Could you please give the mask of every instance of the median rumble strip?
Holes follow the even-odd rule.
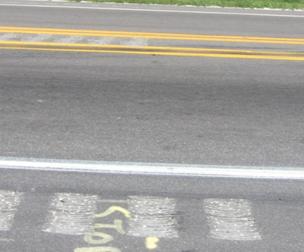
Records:
[[[83,37],[94,37],[129,38],[133,39],[140,38],[144,38],[149,40],[185,40],[210,41],[244,43],[266,43],[292,45],[304,45],[304,39],[300,38],[281,38],[259,37],[229,36],[203,35],[184,34],[162,33],[129,32],[121,31],[109,31],[87,30],[55,29],[48,28],[4,27],[0,27],[0,34],[4,35],[2,40],[0,40],[0,49],[13,50],[30,50],[35,51],[70,52],[95,53],[106,53],[143,55],[193,57],[208,57],[225,58],[248,59],[282,60],[293,61],[304,61],[304,53],[302,50],[298,51],[280,51],[270,50],[266,51],[257,49],[237,49],[194,47],[160,46],[122,45],[116,42],[105,44],[92,43],[86,42],[82,43],[72,42],[62,42],[58,41],[58,35],[70,38],[74,36]],[[51,42],[42,40],[34,41],[27,41],[26,34],[34,35],[33,39],[37,36],[38,40],[43,35],[53,35]],[[9,39],[4,39],[5,36],[14,37]]]
[[[91,30],[60,29],[44,28],[18,27],[0,27],[0,33],[10,33],[33,34],[40,34],[57,35],[74,36],[97,37],[109,37],[132,38],[140,38],[158,40],[181,40],[204,41],[230,42],[247,43],[258,43],[279,44],[300,45],[304,45],[304,38],[286,38],[268,37],[234,36],[212,35],[186,34],[164,33],[153,33],[137,32],[115,31]]]
[[[39,51],[75,52],[100,53],[108,53],[131,54],[148,55],[171,56],[198,57],[208,57],[229,58],[252,59],[286,60],[295,61],[304,61],[304,53],[284,52],[256,51],[258,50],[242,50],[201,48],[173,47],[166,47],[134,46],[110,45],[77,44],[54,43],[14,41],[0,41],[0,49],[30,50]]]

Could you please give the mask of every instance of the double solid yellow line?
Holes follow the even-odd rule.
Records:
[[[209,57],[226,58],[249,59],[283,60],[294,61],[304,61],[304,52],[273,51],[251,50],[212,48],[182,47],[168,46],[142,46],[112,45],[114,44],[105,45],[88,43],[84,44],[78,43],[39,42],[29,41],[22,41],[21,35],[21,41],[13,40],[0,40],[0,49],[15,50],[32,50],[41,51],[74,52],[99,53],[113,53],[126,54],[149,55],[171,56],[194,57]],[[0,34],[20,34],[18,35],[29,34],[37,35],[46,34],[56,36],[56,35],[65,36],[94,37],[141,38],[155,40],[180,40],[184,41],[191,40],[200,41],[244,43],[264,43],[273,44],[296,45],[304,45],[304,38],[280,38],[262,37],[230,36],[208,35],[183,34],[167,33],[153,33],[137,32],[115,31],[81,30],[63,29],[43,28],[21,27],[0,27]]]
[[[0,49],[23,50],[70,52],[102,53],[134,54],[139,55],[149,55],[170,56],[193,57],[207,57],[224,58],[247,59],[283,60],[294,61],[304,61],[304,53],[283,52],[271,51],[242,50],[226,49],[197,48],[181,47],[172,47],[150,46],[135,46],[113,45],[86,44],[43,42],[8,41],[0,41]]]
[[[165,33],[156,33],[136,32],[116,31],[94,30],[86,30],[64,29],[44,28],[22,27],[6,27],[0,26],[0,33],[9,33],[32,34],[44,34],[53,35],[74,36],[97,37],[107,37],[130,38],[139,38],[157,40],[183,40],[220,42],[259,43],[275,44],[296,45],[304,45],[304,38],[278,38],[274,37],[238,36],[212,35],[187,34]]]

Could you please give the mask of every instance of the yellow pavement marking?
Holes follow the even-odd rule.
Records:
[[[24,41],[20,41],[0,40],[0,45],[11,45],[32,46],[34,47],[39,46],[43,47],[52,48],[57,47],[55,48],[61,49],[64,47],[76,49],[83,48],[93,50],[98,49],[121,49],[149,51],[168,51],[191,52],[208,52],[227,53],[250,54],[268,54],[289,55],[298,56],[300,55],[304,57],[304,52],[287,52],[277,51],[255,50],[228,49],[221,48],[217,48],[186,47],[164,46],[137,46],[123,45],[109,44],[103,45],[105,44],[82,43],[46,42]]]
[[[133,54],[142,55],[151,55],[170,56],[193,57],[208,57],[227,58],[250,59],[286,60],[291,61],[304,61],[304,53],[268,51],[248,50],[241,50],[205,48],[169,47],[132,46],[112,45],[80,44],[41,42],[8,41],[0,41],[0,49],[21,50],[67,52],[105,53]]]
[[[131,32],[121,31],[90,30],[61,29],[45,28],[23,27],[12,27],[0,26],[0,33],[10,33],[33,34],[42,34],[55,35],[74,36],[97,37],[109,37],[132,38],[141,38],[159,40],[181,40],[204,41],[224,42],[243,43],[263,43],[274,44],[297,45],[304,45],[304,38],[283,38],[273,37],[241,36],[210,35],[190,34],[162,33]]]
[[[148,250],[152,250],[157,249],[158,245],[159,239],[158,237],[146,237],[145,241],[145,245]]]

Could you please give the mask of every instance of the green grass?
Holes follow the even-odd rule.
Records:
[[[261,8],[271,8],[294,9],[304,9],[304,0],[91,0],[91,2],[106,2],[129,3],[134,3],[157,4],[166,4],[185,5],[208,6],[217,5],[215,6],[230,7],[238,7]],[[78,2],[80,0],[74,0]]]

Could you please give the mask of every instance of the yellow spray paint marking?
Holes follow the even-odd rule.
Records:
[[[121,252],[121,250],[115,247],[103,246],[99,245],[105,245],[113,241],[114,241],[114,237],[111,235],[104,232],[104,230],[114,230],[118,233],[122,235],[126,233],[123,227],[123,221],[119,219],[114,219],[114,223],[95,223],[92,228],[91,232],[87,233],[84,237],[84,241],[92,247],[75,248],[74,252]],[[117,212],[121,214],[126,218],[131,218],[131,215],[129,211],[121,206],[113,205],[108,208],[103,212],[99,213],[94,216],[97,221],[101,221],[97,219],[99,219],[107,217]]]
[[[155,237],[147,237],[145,240],[145,245],[147,249],[152,250],[157,249],[159,240],[159,238]]]

